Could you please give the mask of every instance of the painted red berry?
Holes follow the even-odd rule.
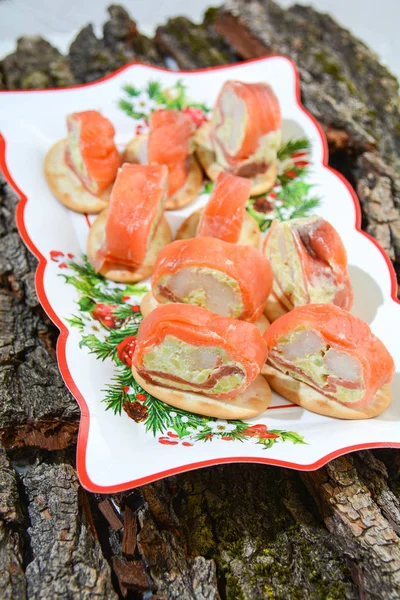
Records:
[[[166,437],[160,437],[158,440],[158,442],[164,445],[178,445],[179,443],[178,441],[172,440]]]
[[[179,438],[179,435],[171,431],[168,431],[167,434],[170,438]]]
[[[140,312],[140,306],[138,305],[132,305],[131,308],[133,312]]]
[[[128,393],[129,390],[129,386],[123,386],[123,391],[126,393]]]
[[[140,402],[142,402],[146,400],[147,398],[146,394],[144,394],[140,393],[136,395],[136,400]]]
[[[267,430],[268,429],[266,425],[262,424],[256,424],[251,426],[250,426],[241,433],[247,437],[260,437],[265,434],[266,434]]]
[[[117,355],[119,360],[130,368],[132,365],[132,358],[136,345],[137,336],[128,336],[117,345]]]
[[[193,446],[193,444],[189,442],[184,441],[183,443],[182,441],[182,446],[189,447]]]
[[[72,260],[74,258],[74,254],[70,253],[67,254],[68,258]]]
[[[223,440],[226,441],[231,441],[233,438],[230,436],[224,436],[220,438]]]
[[[201,125],[207,120],[205,115],[203,111],[201,109],[193,107],[186,107],[182,112],[189,115],[194,123],[195,123],[198,128]]]
[[[91,312],[92,317],[100,322],[105,326],[110,329],[118,328],[121,324],[120,320],[114,317],[113,312],[117,307],[116,305],[98,303]]]
[[[268,432],[265,432],[259,436],[260,438],[260,440],[269,438],[274,439],[279,438],[280,436],[276,434]]]
[[[50,251],[50,257],[52,261],[57,262],[59,261],[60,257],[64,257],[65,256],[63,252],[52,250],[54,251]]]
[[[130,298],[130,296],[128,295],[126,295],[122,297],[122,302],[127,302]]]
[[[296,167],[301,168],[303,168],[309,165],[309,163],[310,162],[302,160],[304,161],[296,161]]]
[[[307,155],[307,152],[303,151],[301,152],[296,152],[292,154],[292,158],[295,159],[303,157]]]
[[[60,263],[58,266],[58,268],[62,269],[67,268],[68,268],[68,265],[65,263]]]
[[[297,177],[297,175],[294,171],[290,170],[286,172],[285,171],[285,175],[289,178],[293,179],[293,178]]]

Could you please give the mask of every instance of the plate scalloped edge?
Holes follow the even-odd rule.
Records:
[[[19,232],[28,249],[35,255],[39,262],[35,278],[38,297],[45,311],[60,331],[57,343],[57,358],[60,371],[65,383],[78,402],[81,412],[77,448],[77,472],[82,485],[89,491],[99,493],[116,493],[149,483],[165,477],[208,466],[226,463],[258,463],[308,471],[316,470],[335,458],[354,451],[386,447],[400,448],[400,443],[373,442],[347,446],[332,452],[310,464],[298,464],[287,461],[270,458],[248,457],[231,457],[205,460],[183,465],[131,481],[109,486],[101,486],[94,483],[88,475],[85,458],[88,439],[90,416],[88,407],[69,370],[66,358],[66,344],[69,331],[52,307],[47,297],[44,286],[44,276],[47,260],[38,249],[30,237],[25,226],[24,213],[28,199],[19,188],[11,176],[6,163],[6,141],[0,132],[0,170],[19,198],[19,202],[16,209],[16,221]],[[397,283],[395,271],[387,254],[373,237],[361,229],[361,211],[358,199],[354,190],[346,179],[337,171],[328,165],[328,147],[325,135],[320,124],[301,103],[299,75],[295,64],[290,58],[274,54],[268,56],[240,62],[240,65],[262,61],[278,57],[287,61],[293,69],[296,89],[295,93],[298,106],[311,120],[317,129],[323,148],[322,166],[331,172],[345,184],[354,203],[355,211],[355,229],[361,233],[375,245],[381,253],[387,265],[391,282],[391,298],[400,305],[396,295]],[[12,90],[11,93],[34,93],[40,91],[59,91],[67,89],[77,89],[100,84],[134,65],[140,65],[156,71],[170,72],[166,69],[138,62],[126,64],[116,71],[94,82],[61,88],[54,88],[43,90]],[[192,74],[232,68],[233,64],[188,71],[178,71],[184,74]],[[7,90],[0,92],[0,96],[11,92]]]

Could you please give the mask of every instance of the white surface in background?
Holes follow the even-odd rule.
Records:
[[[87,23],[92,22],[96,31],[100,32],[107,15],[106,8],[113,0],[0,0],[0,56],[13,51],[16,39],[22,35],[42,35],[65,52],[77,32]],[[400,37],[398,33],[398,23],[400,19],[400,0],[316,0],[312,1],[296,0],[300,4],[310,4],[320,11],[328,12],[340,23],[349,29],[371,47],[398,78],[400,78]],[[223,4],[221,0],[121,0],[121,4],[125,6],[144,33],[151,34],[156,25],[164,23],[170,16],[185,15],[195,21],[200,21],[207,6]],[[293,4],[293,0],[277,0],[282,6],[287,7]]]

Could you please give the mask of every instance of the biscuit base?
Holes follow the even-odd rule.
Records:
[[[52,146],[46,154],[44,164],[44,172],[47,183],[55,197],[66,207],[78,213],[98,214],[108,206],[112,185],[100,195],[96,196],[90,193],[83,185],[81,181],[71,168],[67,165],[64,158],[65,152],[66,141],[64,138]]]
[[[260,246],[261,240],[261,235],[259,227],[255,219],[246,211],[243,225],[241,230],[239,239],[237,243],[241,245],[245,245],[254,247],[259,250]],[[201,208],[193,213],[188,217],[184,221],[179,228],[176,235],[176,240],[190,239],[196,237],[197,230],[204,208]]]
[[[195,156],[191,156],[189,169],[187,178],[183,186],[171,196],[166,199],[165,210],[174,210],[182,208],[189,204],[198,197],[201,192],[203,181],[203,174],[200,166]],[[143,151],[143,145],[147,143],[147,134],[141,134],[129,142],[123,154],[123,161],[134,164],[144,164],[143,159],[145,155]]]
[[[124,283],[134,283],[146,279],[151,275],[156,258],[161,248],[168,244],[172,241],[172,233],[166,218],[163,216],[154,234],[142,265],[137,270],[131,270],[117,263],[105,262],[99,273],[106,278],[115,282]],[[87,254],[89,262],[93,265],[97,251],[102,247],[105,237],[105,229],[108,210],[104,210],[96,219],[90,229],[87,244]]]
[[[162,305],[157,301],[153,295],[152,291],[148,291],[143,297],[141,301],[140,308],[143,317],[145,317],[158,307]],[[263,313],[253,324],[255,325],[262,335],[263,335],[270,325],[270,323]]]
[[[173,407],[190,412],[210,417],[232,420],[236,420],[249,419],[261,414],[267,409],[271,401],[272,395],[271,390],[266,380],[262,375],[258,375],[256,379],[252,382],[244,392],[233,398],[225,400],[213,398],[200,394],[159,386],[148,382],[139,375],[133,365],[132,372],[133,376],[137,382],[146,392],[158,399]]]
[[[282,372],[269,364],[265,364],[262,370],[262,374],[266,377],[272,389],[288,400],[310,411],[322,415],[342,419],[352,420],[367,419],[377,416],[384,412],[391,402],[392,396],[390,386],[386,384],[381,388],[377,392],[373,398],[368,404],[355,406],[346,405],[334,400],[328,398],[307,384],[296,379]]]
[[[217,162],[215,153],[210,142],[210,134],[211,122],[206,122],[197,131],[195,136],[196,150],[196,155],[202,167],[206,174],[212,181],[216,180],[219,174],[226,170],[223,166]],[[277,162],[272,162],[265,172],[249,178],[252,184],[250,192],[251,196],[259,195],[267,192],[272,188],[276,181],[278,172],[277,167]]]
[[[283,306],[272,292],[271,292],[266,301],[265,306],[264,313],[270,322],[274,321],[288,312],[288,310]]]

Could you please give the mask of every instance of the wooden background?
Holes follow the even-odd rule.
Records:
[[[400,451],[388,450],[355,453],[335,460],[316,472],[305,473],[257,465],[226,465],[175,476],[121,495],[101,496],[85,492],[78,483],[74,466],[79,409],[60,378],[54,354],[58,332],[39,306],[34,287],[35,260],[22,243],[15,226],[14,215],[17,199],[4,180],[0,179],[0,433],[3,450],[0,454],[0,599],[128,598],[207,599],[393,599],[400,598]],[[363,213],[363,227],[385,247],[399,274],[400,248],[400,106],[396,79],[376,60],[375,54],[331,19],[303,6],[284,10],[270,0],[228,0],[222,9],[209,9],[201,26],[179,17],[158,28],[152,40],[141,35],[123,7],[112,7],[101,37],[96,37],[90,25],[81,30],[64,57],[43,39],[19,39],[15,52],[0,62],[0,89],[51,87],[91,81],[134,59],[164,66],[166,57],[173,57],[182,69],[222,64],[272,53],[282,53],[294,59],[300,69],[303,103],[320,120],[329,140],[331,165],[341,171],[357,190]]]

